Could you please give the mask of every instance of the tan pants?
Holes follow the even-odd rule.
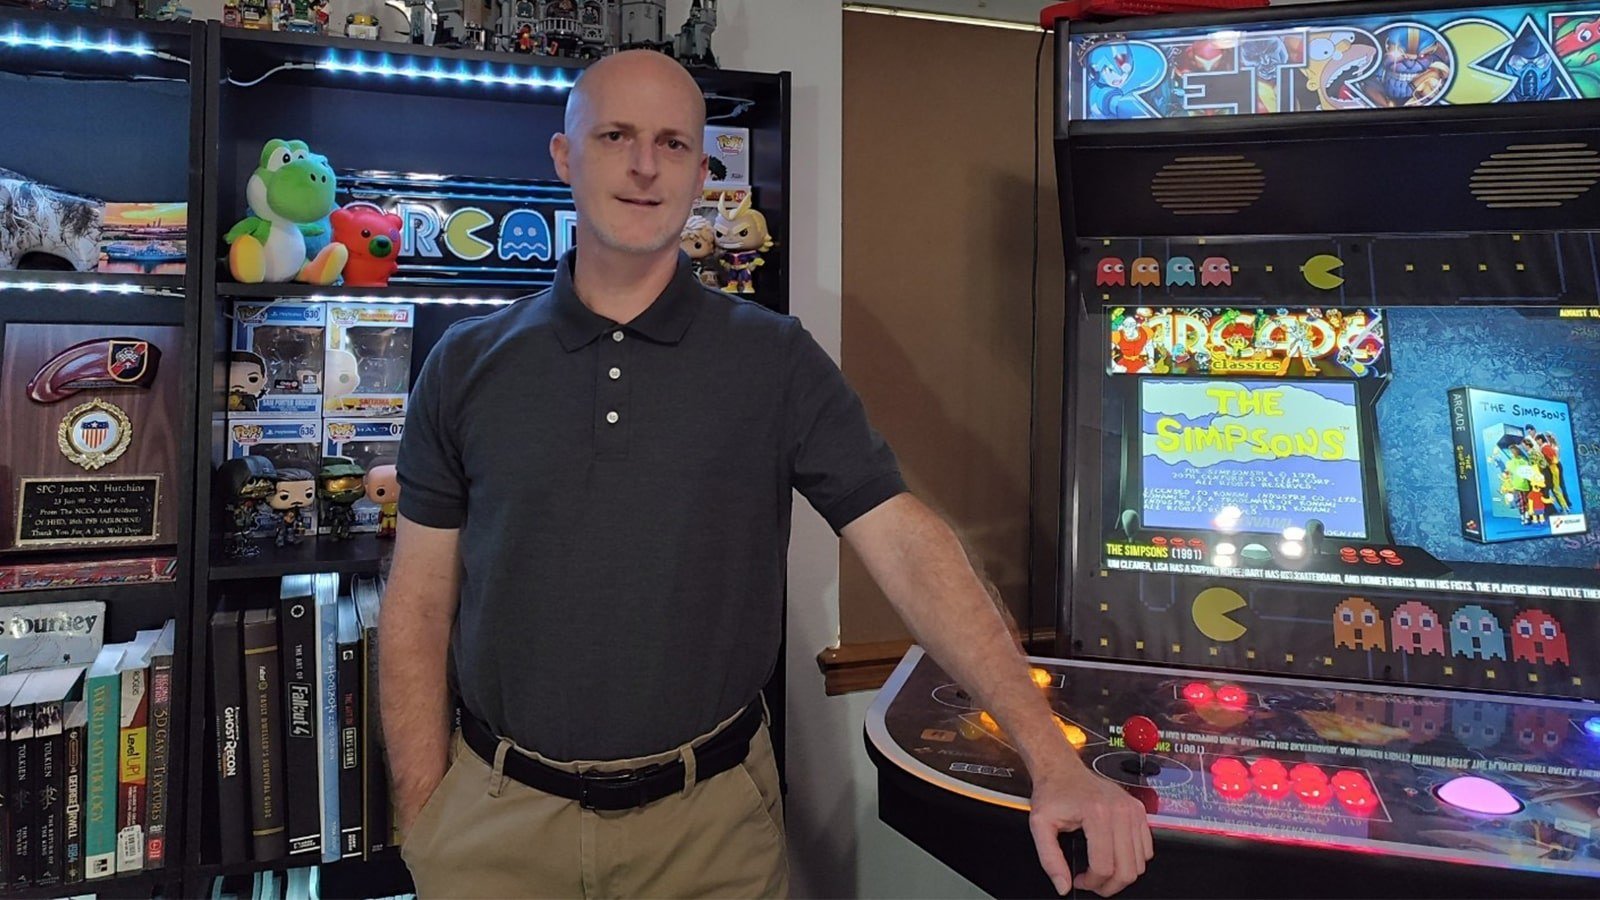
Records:
[[[770,736],[765,724],[757,731],[744,762],[703,782],[696,780],[694,748],[731,723],[732,719],[675,751],[630,760],[557,762],[502,740],[495,761],[482,761],[456,733],[451,744],[451,764],[444,778],[419,813],[401,848],[421,898],[784,897],[789,887],[781,795]],[[577,802],[535,790],[501,774],[506,753],[520,753],[565,771],[615,771],[684,759],[686,789],[638,809],[614,812],[583,809]]]

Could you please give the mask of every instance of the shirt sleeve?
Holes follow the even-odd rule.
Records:
[[[907,489],[892,449],[868,421],[863,404],[838,367],[798,320],[792,323],[787,343],[789,363],[787,369],[785,435],[789,454],[791,483],[838,533],[858,517]]]
[[[461,528],[466,518],[467,482],[459,448],[460,444],[453,413],[456,403],[448,396],[447,357],[450,343],[448,335],[433,348],[423,366],[409,398],[404,432],[401,440],[397,464],[397,474],[400,485],[399,513],[419,524],[436,528]]]

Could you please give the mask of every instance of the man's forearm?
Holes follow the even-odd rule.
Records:
[[[1032,683],[1027,666],[1001,616],[974,571],[956,535],[937,514],[907,494],[888,502],[906,505],[890,552],[866,563],[917,640],[943,668],[965,687],[1014,739],[1033,777],[1076,773],[1083,770],[1055,722],[1042,692]]]
[[[380,691],[382,722],[396,805],[404,831],[444,776],[447,767],[450,726],[446,665],[451,621],[437,619],[403,596],[387,597],[380,612]],[[389,591],[397,591],[393,581]]]

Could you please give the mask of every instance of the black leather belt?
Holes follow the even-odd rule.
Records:
[[[585,809],[615,811],[640,807],[683,790],[685,777],[683,760],[678,759],[637,769],[608,772],[571,773],[549,766],[512,749],[505,756],[503,770],[506,776],[530,788],[578,802]],[[751,740],[763,720],[763,707],[759,700],[750,705],[738,719],[694,750],[697,782],[706,780],[741,763],[747,756]],[[465,744],[489,765],[493,766],[499,738],[474,716],[463,709],[462,728]]]

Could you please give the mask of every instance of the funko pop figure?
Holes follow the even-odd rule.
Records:
[[[278,470],[273,493],[267,497],[268,506],[275,512],[275,545],[281,547],[290,544],[298,544],[307,527],[304,509],[315,501],[317,493],[317,481],[309,470],[297,468],[288,468]]]
[[[249,538],[255,529],[259,502],[274,493],[277,473],[272,461],[265,456],[249,455],[225,461],[217,470],[218,491],[225,501],[227,519],[230,529],[224,537],[224,554],[235,559],[253,557],[261,551]]]
[[[690,261],[691,267],[697,279],[704,285],[711,287],[718,287],[717,276],[713,263],[717,248],[715,232],[711,221],[700,215],[692,215],[686,222],[680,237],[680,248]]]
[[[1358,597],[1351,597],[1340,603],[1334,610],[1334,629],[1336,646],[1359,650],[1368,649],[1387,650],[1381,613],[1370,602]]]
[[[729,292],[754,293],[753,278],[755,269],[766,263],[761,254],[770,250],[774,245],[765,217],[751,207],[752,196],[747,193],[737,206],[730,211],[727,206],[727,192],[722,192],[718,200],[718,213],[714,226],[716,244],[724,253],[720,266],[728,274],[723,289]]]
[[[267,368],[265,360],[256,353],[249,351],[231,351],[229,369],[227,411],[232,412],[245,412],[256,411],[258,400],[268,391]]]
[[[381,538],[393,538],[396,532],[398,503],[400,492],[396,466],[392,464],[374,466],[367,474],[365,489],[365,495],[368,500],[379,505],[380,509],[377,535]]]
[[[344,540],[350,537],[354,514],[352,508],[354,503],[366,496],[366,489],[364,481],[365,471],[351,460],[334,456],[326,461],[318,473],[318,495],[323,502],[323,508],[326,512],[332,535],[336,540]]]

